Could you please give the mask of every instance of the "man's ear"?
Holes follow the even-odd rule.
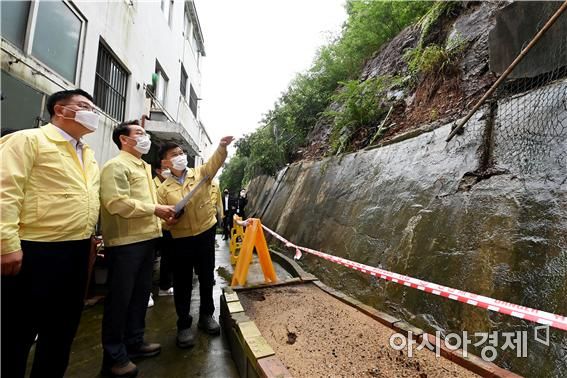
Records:
[[[60,104],[55,104],[54,107],[54,116],[63,117],[64,117],[62,113],[63,106]],[[59,109],[59,113],[58,111]]]
[[[119,138],[121,142],[121,145],[128,145],[127,140],[128,142],[128,138],[124,135],[120,135]]]

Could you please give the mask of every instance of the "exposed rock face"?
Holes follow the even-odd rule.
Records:
[[[404,52],[410,48],[414,48],[417,46],[421,30],[419,26],[415,25],[405,29],[399,34],[382,49],[367,63],[361,75],[361,80],[366,80],[373,77],[386,75],[393,76],[402,74],[407,68],[407,64],[403,56]]]
[[[496,26],[490,31],[489,37],[490,47],[490,69],[500,75],[510,64],[556,11],[562,5],[563,1],[528,1],[526,2],[515,2],[498,13]],[[567,35],[567,18],[563,13],[530,51],[526,59],[522,60],[509,77],[516,78],[534,77],[559,67],[567,65],[567,49],[564,42]]]
[[[497,79],[489,69],[488,31],[492,29],[496,23],[496,16],[509,2],[491,2],[472,2],[466,4],[450,17],[442,17],[435,21],[428,35],[424,35],[423,48],[431,42],[441,46],[452,45],[463,46],[464,50],[451,74],[437,75],[430,75],[421,78],[419,83],[400,92],[403,100],[398,103],[389,122],[390,128],[385,134],[383,140],[387,140],[398,134],[408,131],[424,123],[436,121],[446,123],[455,120],[473,105],[492,84]],[[411,49],[418,47],[422,33],[420,25],[414,25],[405,29],[382,48],[366,64],[362,71],[360,80],[365,80],[379,76],[391,76],[410,77],[405,55]],[[309,136],[310,145],[305,149],[304,158],[312,159],[323,156],[327,151],[331,125],[329,121],[322,118],[315,126]],[[368,141],[364,140],[353,144],[365,146]],[[337,104],[333,104],[329,107],[337,108]]]
[[[448,37],[450,41],[463,41],[467,46],[466,50],[459,64],[459,69],[461,73],[460,87],[465,95],[465,102],[470,102],[472,98],[483,94],[490,86],[493,82],[495,78],[489,69],[488,31],[493,28],[496,22],[496,16],[507,3],[501,2],[482,2],[479,6],[464,14],[455,21]]]
[[[448,286],[567,316],[567,127],[558,127],[552,138],[537,139],[532,106],[524,106],[542,91],[567,94],[567,79],[543,88],[499,101],[496,109],[479,111],[469,123],[464,134],[445,143],[451,125],[446,125],[408,140],[379,148],[315,162],[301,162],[283,169],[277,177],[257,177],[249,187],[250,215],[261,217],[266,225],[296,243],[349,259]],[[533,333],[534,324],[382,281],[308,255],[302,260],[305,267],[327,283],[387,312],[392,313],[428,330],[483,332],[528,330],[528,358],[517,358],[515,350],[499,350],[497,363],[527,376],[550,377],[567,375],[567,332],[551,331],[551,347],[534,342]],[[553,114],[561,125],[567,118],[564,96],[548,102],[537,114]],[[498,109],[511,104],[519,112],[511,123]],[[527,151],[526,144],[538,147]]]

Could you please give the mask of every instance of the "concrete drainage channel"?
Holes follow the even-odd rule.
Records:
[[[464,358],[462,350],[449,350],[441,341],[439,350],[441,357],[436,357],[434,351],[435,337],[401,320],[381,312],[323,284],[315,277],[303,271],[294,261],[275,251],[271,251],[272,259],[290,273],[293,278],[270,285],[263,284],[237,288],[225,288],[220,299],[220,320],[223,331],[229,342],[233,358],[241,377],[286,377],[343,375],[376,377],[409,376],[421,377],[519,377],[519,376],[470,354]],[[406,335],[409,330],[414,336],[413,358],[408,357],[407,348],[396,350],[389,345],[389,337],[396,332]],[[419,351],[416,347],[428,339],[429,345]]]

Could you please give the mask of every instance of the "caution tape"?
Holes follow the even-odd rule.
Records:
[[[286,247],[295,248],[296,250],[295,258],[298,259],[302,254],[298,251],[303,251],[327,260],[370,275],[376,277],[436,295],[454,300],[478,307],[523,319],[567,331],[567,317],[519,305],[440,285],[382,269],[355,262],[301,246],[295,245],[267,227],[262,225],[265,230],[276,238],[284,243]]]

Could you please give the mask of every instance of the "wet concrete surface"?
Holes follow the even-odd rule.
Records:
[[[176,346],[176,315],[172,296],[157,296],[158,288],[153,287],[155,305],[147,310],[145,341],[161,343],[162,347],[161,354],[153,358],[134,361],[140,370],[139,377],[165,377],[169,378],[186,377],[239,377],[238,373],[231,356],[229,345],[223,336],[210,336],[197,329],[199,298],[198,284],[195,280],[192,296],[191,311],[195,321],[192,327],[197,336],[195,347],[188,349],[181,349]],[[73,345],[66,377],[99,377],[102,360],[101,331],[103,303],[99,302],[93,306],[85,308],[77,334]],[[215,310],[214,317],[218,321],[220,307],[219,300],[223,287],[229,285],[227,274],[232,274],[233,269],[230,263],[230,255],[227,242],[217,235],[216,261],[214,294]],[[249,270],[249,284],[264,282],[260,266],[255,260]],[[275,267],[280,280],[291,276],[279,266]],[[29,375],[33,358],[33,348],[27,371]],[[218,267],[223,273],[224,278],[218,274]]]

